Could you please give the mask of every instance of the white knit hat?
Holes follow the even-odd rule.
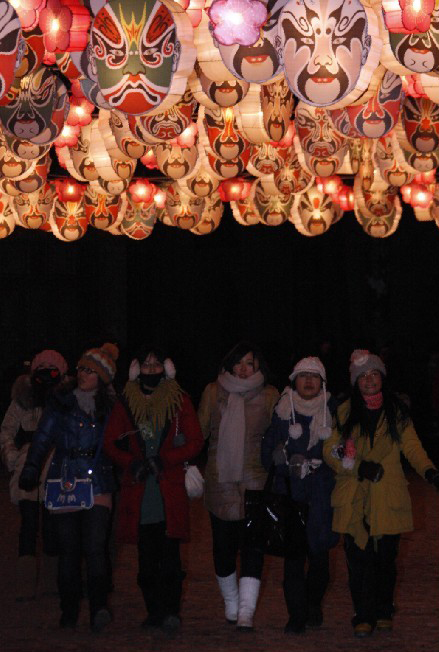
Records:
[[[378,356],[369,352],[368,350],[355,349],[351,355],[349,368],[351,385],[354,385],[360,375],[369,371],[378,370],[386,377],[386,368],[382,359]]]
[[[323,364],[318,357],[307,357],[302,359],[294,366],[293,371],[289,377],[290,381],[293,381],[299,373],[316,373],[320,375],[324,383],[326,383],[326,373],[325,368]]]

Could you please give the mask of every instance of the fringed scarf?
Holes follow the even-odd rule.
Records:
[[[148,395],[144,394],[139,385],[138,381],[127,381],[123,392],[132,415],[137,425],[144,424],[149,421],[154,431],[160,431],[164,426],[167,420],[172,421],[176,413],[181,407],[183,396],[183,391],[177,382],[172,379],[163,379],[152,393]]]

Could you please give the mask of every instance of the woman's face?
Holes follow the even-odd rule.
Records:
[[[142,374],[150,375],[163,373],[164,367],[162,363],[158,359],[154,353],[149,353],[142,364],[140,370]]]
[[[251,376],[259,370],[259,363],[258,359],[254,357],[253,352],[249,352],[244,356],[232,367],[232,371],[233,375],[238,377],[242,379],[245,379]]]
[[[371,396],[376,394],[380,392],[382,388],[382,378],[381,373],[377,370],[372,370],[362,374],[358,378],[358,385],[360,392],[363,396]]]
[[[300,372],[295,379],[295,386],[296,390],[300,397],[306,400],[310,400],[316,397],[320,393],[322,385],[322,381],[321,377],[318,373],[304,372]]]
[[[98,375],[95,371],[87,367],[83,366],[79,366],[77,369],[77,381],[79,389],[86,392],[93,391],[97,389],[99,380]]]

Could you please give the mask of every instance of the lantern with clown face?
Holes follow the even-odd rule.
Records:
[[[135,240],[142,240],[150,236],[153,230],[157,217],[156,207],[153,201],[148,203],[144,202],[134,202],[127,196],[127,204],[124,216],[119,228],[123,234]]]
[[[295,115],[295,121],[296,131],[303,152],[321,159],[332,156],[346,145],[346,138],[338,133],[334,128],[327,110],[307,105],[303,102],[299,102],[296,108]]]
[[[50,145],[38,145],[27,140],[23,140],[5,132],[1,135],[4,139],[8,148],[16,157],[29,161],[35,161],[42,158],[50,150]]]
[[[375,160],[378,165],[383,180],[390,185],[400,187],[411,182],[414,178],[414,174],[410,172],[408,166],[400,164],[395,157],[395,144],[396,136],[394,134],[378,139],[375,152]]]
[[[27,140],[38,145],[46,145],[51,143],[60,135],[69,106],[67,90],[62,82],[46,68],[42,68],[21,79],[19,86],[11,88],[7,95],[8,103],[0,107],[0,120],[5,130],[11,134],[23,140]]]
[[[323,158],[312,155],[305,152],[304,157],[305,164],[310,172],[315,176],[326,177],[334,175],[338,172],[343,164],[347,149],[347,144],[332,155]]]
[[[232,210],[233,215],[236,221],[240,224],[244,226],[252,226],[260,223],[259,216],[257,212],[251,199],[249,198],[230,202],[230,206]]]
[[[354,182],[354,209],[356,218],[366,233],[374,237],[386,237],[394,233],[398,225],[402,212],[402,207],[398,197],[396,188],[389,186],[375,173],[373,182],[370,188],[366,190],[362,187],[361,180],[357,177]]]
[[[231,160],[241,156],[248,149],[249,144],[238,131],[234,114],[232,108],[214,110],[204,109],[204,125],[207,133],[208,141],[214,155],[218,156],[226,160]]]
[[[420,98],[408,97],[404,100],[402,115],[405,132],[410,145],[420,153],[429,153],[439,149],[439,105],[426,98]]]
[[[156,146],[156,156],[158,167],[162,173],[174,180],[185,178],[194,171],[198,158],[198,146],[186,147],[182,147],[163,143]]]
[[[119,217],[119,213],[122,208],[122,197],[109,195],[98,191],[95,186],[89,184],[84,195],[85,213],[88,221],[93,227],[104,230],[114,226]]]
[[[4,239],[12,233],[15,228],[16,223],[15,220],[14,212],[11,207],[11,203],[12,201],[8,195],[0,193],[0,239]]]
[[[118,148],[127,156],[134,159],[139,159],[144,155],[147,149],[146,145],[134,137],[130,129],[128,121],[124,115],[117,111],[111,111],[109,120],[109,124]]]
[[[191,230],[191,232],[197,235],[206,235],[211,233],[217,229],[221,221],[224,209],[224,206],[219,193],[215,193],[206,200],[206,204],[202,214],[202,218],[198,225]]]
[[[16,180],[24,177],[34,170],[36,165],[36,161],[26,160],[13,155],[7,146],[2,134],[0,134],[0,176]]]
[[[304,102],[317,106],[339,108],[351,104],[367,87],[371,77],[379,62],[382,42],[378,35],[378,24],[373,10],[365,7],[359,0],[305,0],[299,3],[295,0],[289,0],[283,9],[280,19],[285,75],[290,89]]]
[[[55,236],[63,241],[72,242],[77,240],[83,237],[87,229],[88,223],[87,217],[85,211],[85,205],[84,198],[77,202],[64,202],[56,199],[53,213],[50,219],[52,230]]]
[[[377,93],[364,105],[349,106],[343,109],[330,110],[330,116],[335,128],[346,137],[351,138],[363,137],[372,138],[381,138],[393,129],[398,119],[402,100],[402,81],[400,77],[392,72],[386,71]]]
[[[208,78],[201,69],[197,63],[195,68],[203,91],[212,102],[223,108],[232,107],[241,101],[246,95],[249,89],[250,84],[243,80],[234,79],[230,80],[216,81]]]
[[[165,111],[149,116],[140,116],[139,120],[142,127],[145,131],[156,139],[165,140],[171,140],[180,136],[187,127],[191,124],[197,104],[190,90],[186,90],[180,101]]]
[[[8,92],[14,79],[20,41],[22,40],[20,22],[17,13],[11,4],[5,0],[1,0],[0,5],[0,49],[1,55],[0,78],[0,99]]]
[[[183,192],[179,186],[174,182],[168,186],[166,193],[166,210],[168,215],[177,227],[187,230],[195,228],[201,220],[205,204],[205,199],[200,197],[191,197]]]
[[[29,194],[23,193],[13,198],[13,205],[21,224],[26,228],[32,229],[51,230],[49,219],[54,206],[54,201],[56,196],[54,184],[45,183],[41,189]]]
[[[389,37],[390,47],[394,56],[399,63],[409,70],[418,73],[426,73],[436,71],[439,66],[439,7],[436,6],[432,13],[430,25],[430,29],[424,33],[395,33],[389,32]]]
[[[329,229],[331,225],[339,219],[341,210],[332,200],[330,195],[321,192],[314,186],[295,198],[292,210],[291,219],[298,231],[304,235],[311,236],[321,235]]]
[[[111,107],[132,115],[140,115],[150,113],[160,106],[162,111],[175,103],[184,93],[187,79],[186,75],[193,67],[195,59],[195,50],[192,44],[192,27],[189,19],[183,10],[174,3],[156,0],[146,0],[140,3],[135,0],[111,0],[99,10],[94,19],[91,31],[91,55],[96,71],[99,86],[105,99]]]
[[[265,128],[271,140],[278,142],[284,137],[289,127],[291,114],[294,107],[294,98],[284,78],[270,84],[263,85],[261,88],[261,103]]]
[[[259,216],[261,223],[270,226],[277,226],[286,222],[289,218],[294,198],[294,195],[282,195],[276,190],[272,177],[258,179],[254,182],[250,196],[253,202],[255,210]]]
[[[3,191],[14,196],[23,193],[32,193],[40,189],[45,184],[50,166],[51,162],[50,154],[48,153],[38,161],[37,160],[35,166],[31,166],[26,174],[16,179],[10,179],[6,178],[2,179],[2,184],[4,181]]]
[[[268,13],[268,18],[261,28],[260,37],[254,45],[250,46],[238,45],[223,45],[217,42],[217,46],[224,64],[234,77],[250,82],[262,83],[272,79],[281,72],[279,27],[281,11],[286,0],[268,0],[266,6]]]

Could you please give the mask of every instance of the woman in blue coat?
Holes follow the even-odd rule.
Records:
[[[329,581],[329,549],[337,543],[337,536],[331,531],[332,515],[330,498],[334,483],[333,472],[323,461],[323,440],[330,436],[332,420],[335,404],[326,390],[326,375],[324,366],[317,357],[308,357],[301,360],[296,364],[290,377],[291,385],[286,387],[274,411],[271,425],[265,434],[262,444],[262,463],[268,471],[275,464],[274,492],[290,495],[293,500],[307,505],[307,520],[306,524],[307,550],[302,554],[285,557],[283,587],[289,618],[284,633],[301,633],[307,627],[319,627],[323,621],[321,603]],[[308,570],[305,574],[305,566],[308,558]]]
[[[111,383],[115,374],[118,349],[112,344],[105,344],[100,348],[91,349],[85,352],[78,363],[76,383],[55,394],[43,414],[33,438],[19,482],[20,489],[29,490],[37,485],[41,468],[49,451],[55,449],[46,480],[59,479],[65,472],[69,481],[92,478],[93,505],[90,509],[71,510],[68,506],[52,512],[56,519],[60,547],[58,577],[61,612],[60,627],[74,628],[78,619],[81,594],[81,552],[86,561],[91,628],[95,631],[99,631],[112,620],[107,607],[107,595],[109,584],[106,545],[114,485],[112,465],[102,451],[104,427],[113,404],[113,394]]]

